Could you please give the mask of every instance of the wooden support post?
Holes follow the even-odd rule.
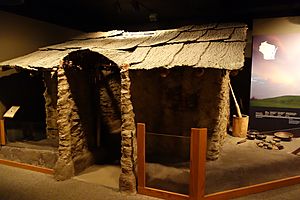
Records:
[[[137,148],[138,152],[137,155],[138,173],[138,192],[142,190],[141,189],[145,188],[145,184],[146,180],[145,175],[145,139],[146,135],[145,124],[143,123],[138,123],[137,126]]]
[[[205,191],[205,172],[207,141],[207,129],[205,128],[192,128],[191,131],[190,155],[190,188],[189,195],[191,200],[197,200],[204,199]]]
[[[4,119],[0,120],[0,144],[2,145],[6,145],[6,139],[5,126]]]

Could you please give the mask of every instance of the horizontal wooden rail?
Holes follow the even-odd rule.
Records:
[[[270,190],[288,186],[298,184],[300,183],[300,176],[293,176],[295,177],[291,177],[273,181],[263,183],[235,189],[225,191],[207,195],[205,195],[205,200],[217,200],[221,199],[223,200],[235,198],[252,194],[263,192]]]
[[[41,167],[27,164],[13,161],[8,160],[0,159],[0,164],[6,165],[9,166],[16,167],[28,170],[39,172],[47,174],[51,174],[51,176],[54,172],[54,170],[53,169]]]
[[[190,199],[188,195],[181,194],[167,191],[152,188],[144,187],[140,187],[142,188],[138,188],[138,193],[141,194],[154,197],[159,198],[170,200],[186,200]]]

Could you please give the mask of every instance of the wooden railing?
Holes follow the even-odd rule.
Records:
[[[0,145],[5,145],[6,144],[6,140],[5,127],[4,120],[2,120],[4,119],[0,120]]]
[[[206,154],[207,132],[207,128],[192,128],[191,131],[190,159],[190,189],[190,194],[188,195],[181,194],[152,188],[146,187],[145,172],[145,147],[146,129],[145,124],[141,123],[137,123],[137,130],[138,162],[138,193],[146,195],[165,199],[180,200],[184,200],[191,199],[193,200],[203,199],[205,190],[205,170]]]
[[[192,128],[191,131],[190,154],[190,170],[189,191],[189,195],[166,191],[158,189],[151,188],[146,186],[145,165],[145,148],[146,128],[144,123],[137,123],[137,143],[138,153],[137,157],[138,171],[138,193],[159,198],[173,200],[217,200],[221,199],[223,200],[235,198],[248,195],[282,187],[296,184],[300,183],[300,176],[296,176],[288,178],[278,180],[235,189],[205,195],[205,168],[206,158],[207,136],[207,128]]]

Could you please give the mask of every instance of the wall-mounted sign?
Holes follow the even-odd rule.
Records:
[[[250,101],[250,128],[262,131],[289,129],[300,129],[300,22],[300,17],[287,17],[285,18],[261,19],[254,21],[253,32],[252,67],[252,73]]]
[[[19,110],[20,106],[13,106],[8,110],[7,110],[5,114],[2,116],[5,118],[13,118],[17,112]]]

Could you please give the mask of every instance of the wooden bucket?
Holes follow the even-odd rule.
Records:
[[[245,138],[247,135],[249,119],[249,116],[247,115],[242,115],[242,117],[238,117],[235,115],[233,115],[232,132],[233,136],[238,137]]]

